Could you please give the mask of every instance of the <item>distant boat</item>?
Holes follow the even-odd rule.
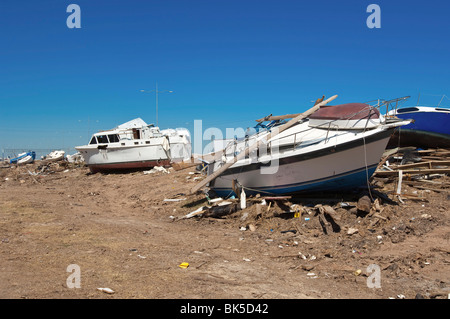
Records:
[[[142,169],[151,168],[155,166],[166,166],[170,165],[172,160],[171,153],[170,137],[162,133],[159,128],[151,124],[149,125],[140,118],[135,119],[120,125],[113,129],[94,133],[88,145],[74,147],[80,153],[91,172],[97,172],[130,169]],[[190,151],[190,139],[184,138],[184,143],[189,144],[189,153]]]
[[[49,153],[49,154],[45,156],[45,160],[48,161],[58,161],[64,159],[65,155],[65,151],[61,150],[57,150]]]
[[[34,162],[36,155],[37,154],[33,151],[29,151],[29,152],[20,153],[16,158],[10,160],[10,163],[13,164],[26,164]]]
[[[414,107],[408,107],[392,110],[386,114],[389,116],[395,116],[401,119],[411,119],[414,121],[408,125],[401,127],[392,137],[388,145],[389,147],[406,146],[414,146],[424,148],[450,148],[450,108],[416,106]]]

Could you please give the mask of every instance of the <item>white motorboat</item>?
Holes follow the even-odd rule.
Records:
[[[410,124],[409,120],[386,120],[376,108],[364,103],[352,103],[333,106],[323,106],[308,118],[304,118],[278,134],[274,134],[283,124],[278,121],[272,122],[250,137],[228,143],[223,152],[216,152],[216,159],[208,165],[208,175],[212,177],[208,186],[219,196],[224,197],[236,194],[236,186],[244,189],[247,194],[289,194],[301,192],[332,191],[344,191],[366,185],[378,164],[392,133],[400,126]],[[260,144],[245,157],[237,160],[236,156],[256,143]]]
[[[161,166],[170,165],[171,160],[169,138],[161,133],[158,127],[154,127],[152,124],[148,125],[140,117],[120,125],[113,129],[99,132],[92,135],[91,139],[88,145],[74,147],[84,159],[85,162],[92,172],[131,169],[145,169],[157,166]]]

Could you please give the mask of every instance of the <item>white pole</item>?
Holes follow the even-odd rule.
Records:
[[[157,81],[156,83],[156,126],[159,127],[158,124],[158,90]]]

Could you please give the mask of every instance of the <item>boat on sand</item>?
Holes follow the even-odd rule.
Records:
[[[171,148],[169,136],[162,133],[159,128],[151,124],[147,124],[140,117],[120,125],[113,129],[98,132],[92,135],[90,142],[86,145],[74,147],[80,153],[92,173],[119,170],[142,169],[147,169],[156,166],[169,166],[172,160],[171,155]],[[184,139],[183,142],[190,144],[190,139]]]

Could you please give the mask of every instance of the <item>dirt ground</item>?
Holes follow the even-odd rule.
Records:
[[[403,202],[389,194],[397,187],[395,181],[374,180],[370,212],[365,212],[356,208],[360,195],[338,194],[324,198],[295,198],[276,200],[247,199],[247,208],[222,216],[200,215],[190,218],[181,218],[209,202],[204,194],[189,195],[189,189],[203,177],[193,168],[148,174],[141,172],[106,174],[90,174],[86,167],[62,162],[51,164],[43,170],[38,162],[24,166],[0,169],[0,298],[5,299],[213,299],[343,299],[373,299],[402,298],[447,299],[450,292],[450,231],[448,213],[450,177],[446,176],[436,177],[434,190],[414,188],[405,184],[402,188]],[[324,206],[333,208],[333,215],[323,214]],[[97,288],[109,288],[115,293],[108,293]],[[189,263],[187,268],[179,267],[183,263]]]

